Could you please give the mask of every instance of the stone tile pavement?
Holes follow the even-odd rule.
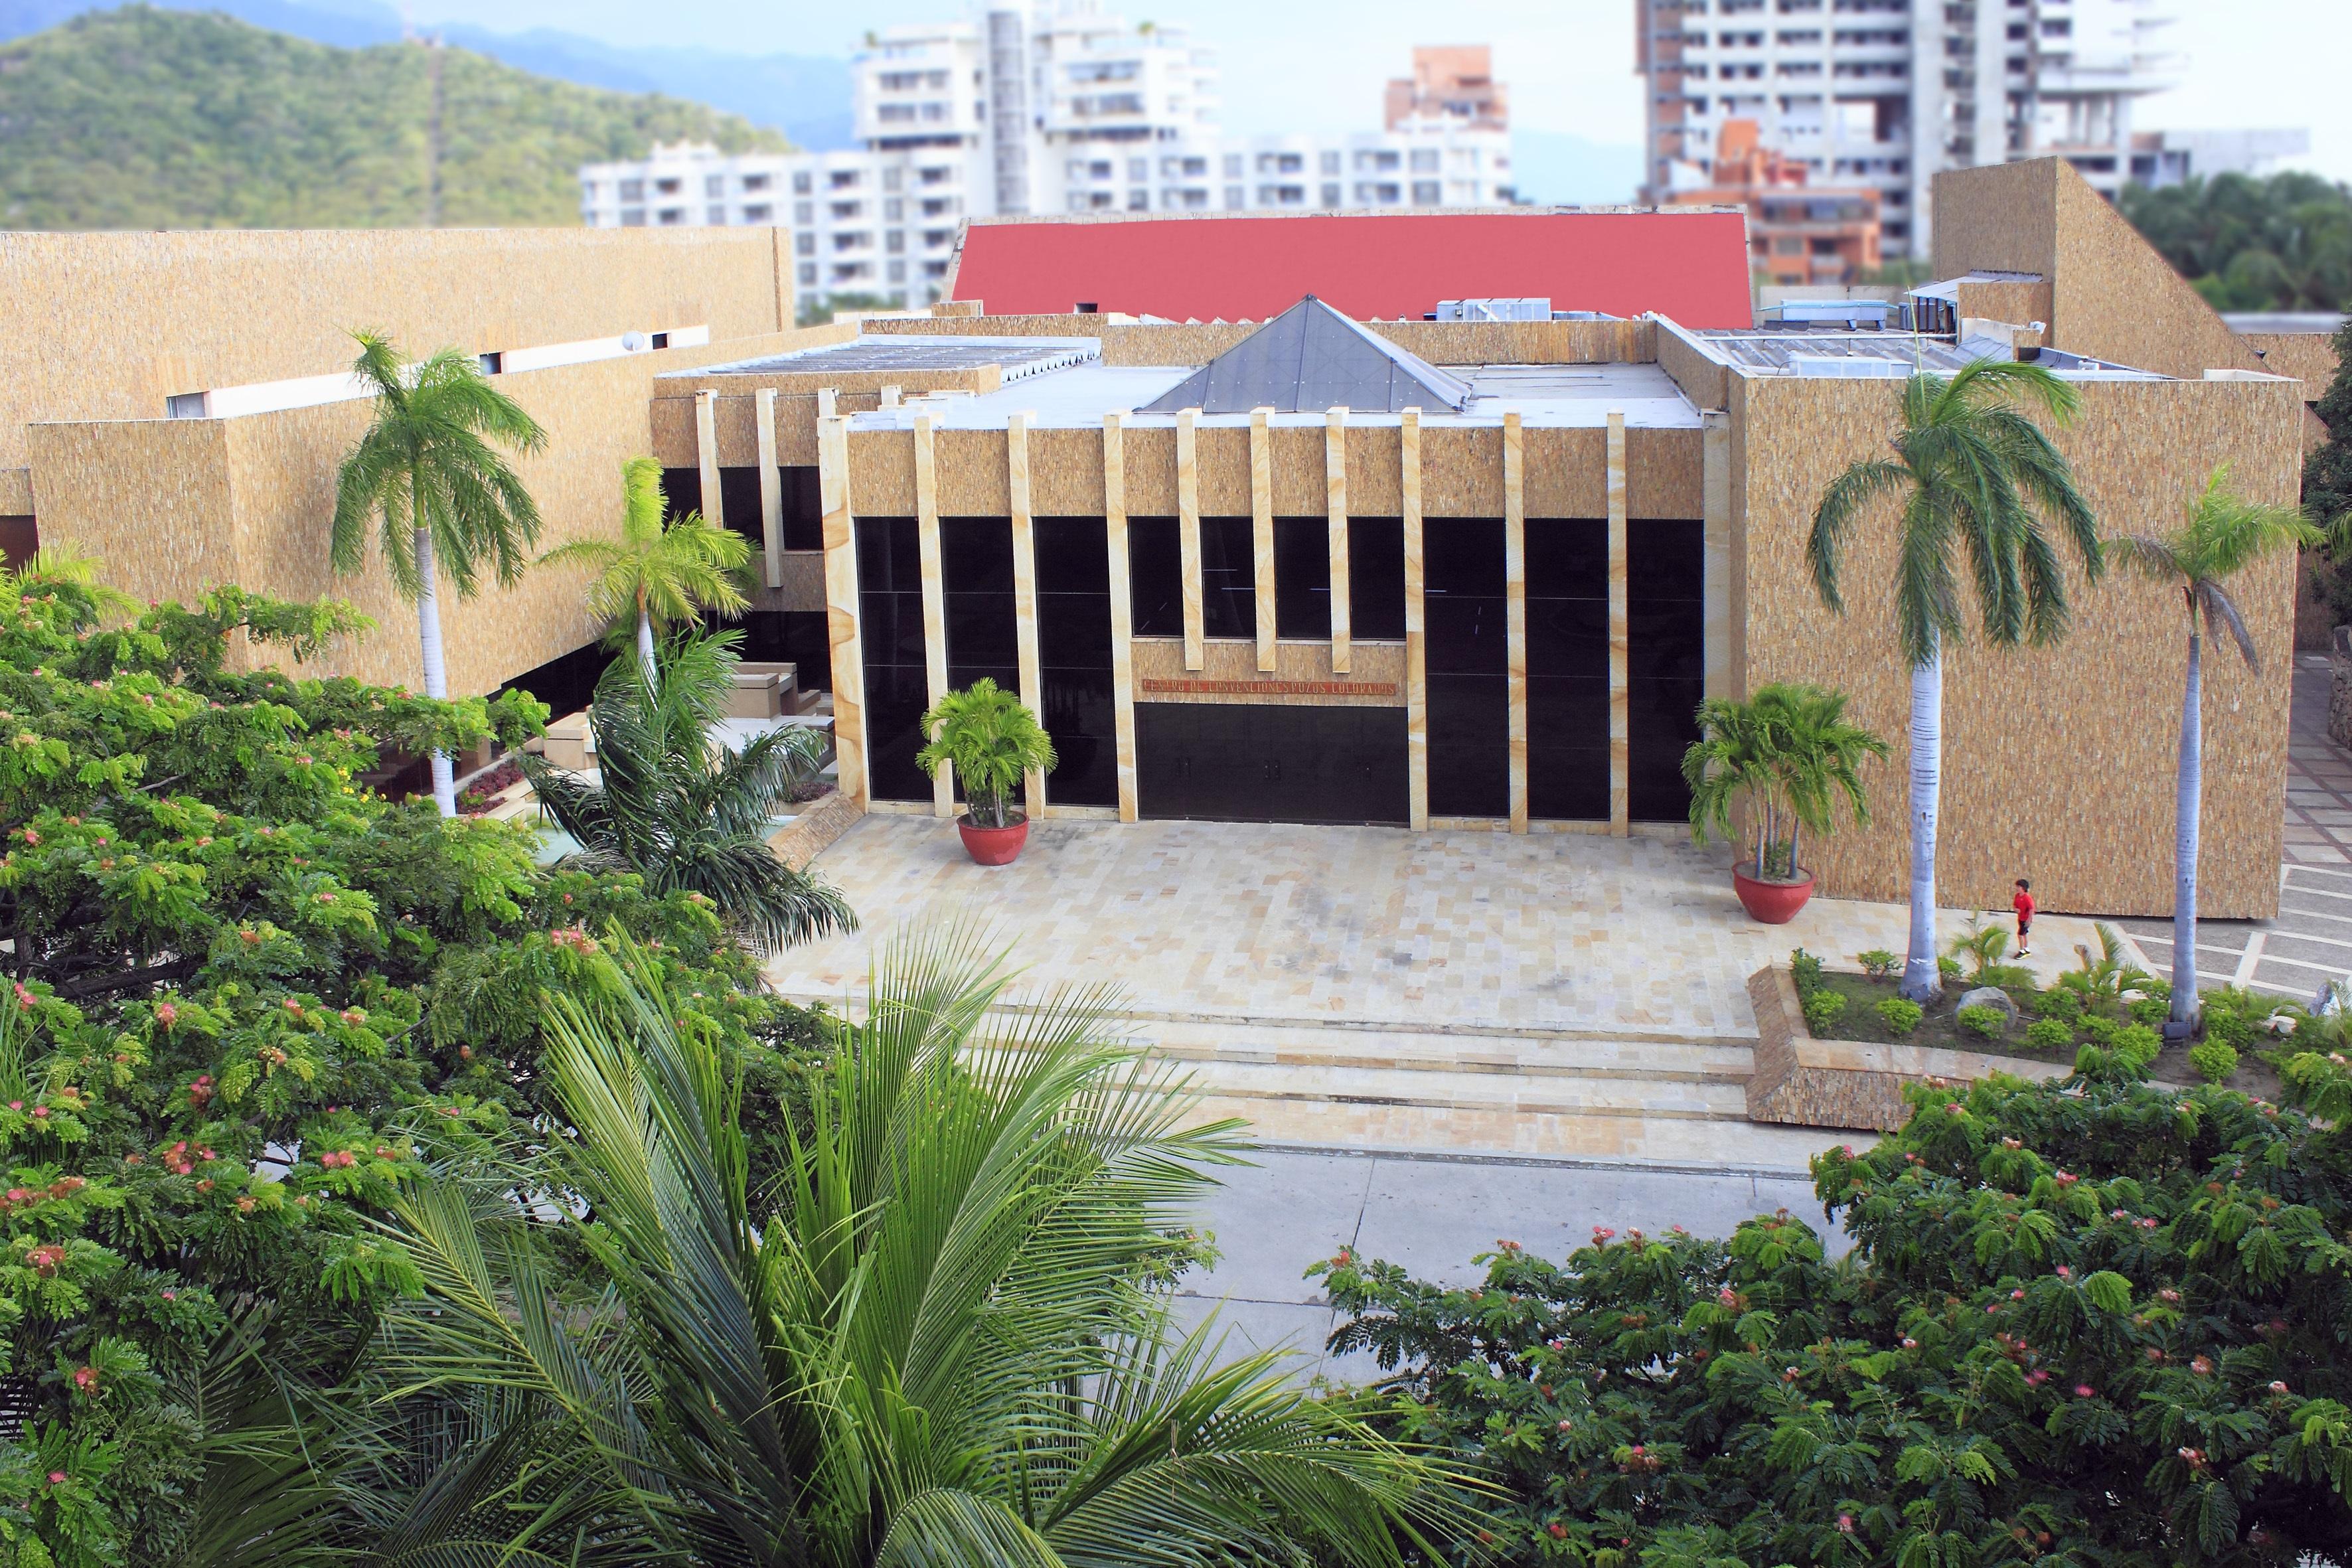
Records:
[[[2280,913],[2269,921],[2200,921],[2197,956],[2201,984],[2232,983],[2307,1000],[2327,981],[2352,973],[2352,754],[2326,736],[2331,668],[2326,655],[2298,654],[2294,679]],[[2147,958],[2148,968],[2168,974],[2172,962],[2172,926],[2168,920],[2119,921]]]
[[[1409,1029],[1689,1042],[1754,1037],[1746,976],[1799,945],[1836,959],[1874,947],[1902,950],[1908,918],[1902,906],[1815,899],[1791,925],[1769,928],[1748,920],[1729,890],[1727,851],[1675,839],[1203,823],[1038,822],[1015,865],[984,869],[968,861],[950,824],[927,816],[866,816],[815,863],[843,889],[864,924],[860,932],[785,952],[767,970],[783,994],[838,1002],[862,988],[876,945],[907,924],[961,916],[982,921],[1009,943],[1031,986],[1111,983],[1136,1020],[1311,1022]],[[2054,973],[2090,935],[2089,922],[2051,917],[2040,962]],[[1964,913],[1946,912],[1945,940],[1964,927]]]

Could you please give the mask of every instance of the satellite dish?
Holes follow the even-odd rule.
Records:
[[[631,353],[642,352],[646,346],[647,341],[646,334],[636,331],[630,331],[622,334],[621,344],[625,352]]]

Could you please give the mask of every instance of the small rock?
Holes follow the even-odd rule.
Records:
[[[1969,990],[1961,994],[1957,1004],[1956,1011],[1979,1005],[1995,1007],[2003,1013],[2008,1022],[2012,1025],[2018,1021],[2019,1009],[2015,1002],[2000,987],[1984,986]]]

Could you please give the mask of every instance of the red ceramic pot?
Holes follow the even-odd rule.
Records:
[[[973,826],[968,813],[958,816],[956,820],[961,840],[972,860],[981,866],[1000,866],[1008,864],[1015,859],[1025,843],[1028,826],[1024,816],[1003,828]]]
[[[1734,868],[1735,892],[1748,916],[1764,924],[1780,925],[1790,921],[1810,900],[1815,882],[1809,872],[1799,881],[1759,880]]]

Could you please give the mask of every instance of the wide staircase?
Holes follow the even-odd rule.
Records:
[[[1756,1044],[1753,1035],[1702,1039],[1593,1035],[1570,1031],[1453,1029],[1311,1019],[1181,1019],[1130,1016],[1123,1021],[1160,1053],[1189,1067],[1206,1117],[1242,1117],[1262,1142],[1549,1160],[1587,1160],[1796,1173],[1836,1134],[1750,1122],[1745,1100]]]

